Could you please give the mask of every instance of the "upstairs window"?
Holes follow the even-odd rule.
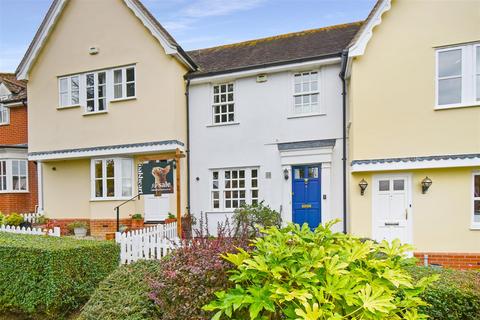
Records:
[[[0,125],[4,125],[9,124],[9,112],[10,112],[9,108],[4,106],[5,105],[0,104]]]
[[[0,192],[26,192],[28,189],[28,170],[27,172],[28,163],[26,160],[12,159],[7,159],[3,160],[0,160]]]
[[[92,197],[95,199],[109,199],[128,198],[132,196],[133,190],[133,159],[115,158],[110,158],[108,159],[96,159],[92,160]]]
[[[234,104],[234,87],[233,83],[229,83],[225,84],[213,85],[213,124],[219,124],[232,123],[235,121]]]
[[[75,76],[63,77],[59,79],[59,101],[60,107],[76,106],[79,105],[80,80],[78,75],[73,75]]]
[[[113,76],[114,84],[113,82],[114,94],[114,99],[119,99],[130,98],[135,96],[135,67],[126,67],[128,68],[115,69],[113,72]]]
[[[314,71],[308,72],[294,73],[294,109],[293,111],[294,115],[309,114],[316,114],[320,113],[319,100],[318,72]]]
[[[436,108],[460,107],[478,104],[480,100],[480,44],[469,44],[465,45],[439,49],[436,52]]]
[[[92,73],[86,74],[86,112],[98,112],[105,111],[106,107],[106,72],[99,72],[97,73]]]

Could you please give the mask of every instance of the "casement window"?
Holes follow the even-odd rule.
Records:
[[[234,87],[233,83],[229,83],[225,84],[213,85],[213,124],[217,124],[232,123],[235,121],[235,114],[234,110],[235,106],[234,99]]]
[[[108,158],[104,159],[92,159],[92,199],[119,199],[131,197],[133,192],[133,160],[126,158]]]
[[[302,72],[294,74],[294,104],[293,113],[294,115],[309,114],[316,114],[320,113],[319,94],[319,90],[318,71],[311,71],[309,72]]]
[[[80,93],[80,75],[71,76],[59,78],[59,103],[60,107],[76,106],[79,105]]]
[[[107,111],[107,102],[135,98],[136,92],[136,81],[135,66],[128,66],[119,68],[102,70],[94,72],[90,72],[69,76],[59,78],[59,109],[71,107],[82,106],[85,108],[85,113],[95,113]]]
[[[241,169],[212,170],[212,174],[211,205],[213,210],[226,210],[230,211],[240,207],[244,204],[258,204],[259,200],[258,169],[254,168],[243,168]]]
[[[128,67],[126,68],[122,68],[113,70],[113,82],[114,94],[113,99],[121,99],[130,98],[135,96],[135,67]]]
[[[468,106],[478,104],[480,100],[480,44],[469,44],[465,45],[439,49],[436,52],[436,108],[440,109],[444,108]]]
[[[473,210],[472,223],[472,227],[476,228],[480,228],[480,172],[478,172],[473,174]]]
[[[6,106],[0,104],[0,125],[4,125],[9,124],[10,118],[9,120],[10,112],[10,111],[8,107],[4,107]]]
[[[5,159],[0,161],[0,192],[26,192],[28,189],[28,170],[27,172],[28,163],[26,160],[14,159]]]
[[[90,73],[86,74],[86,112],[98,112],[105,111],[106,107],[106,72],[99,72],[95,73]]]

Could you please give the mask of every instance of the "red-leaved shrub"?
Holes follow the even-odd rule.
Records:
[[[226,228],[219,228],[218,236],[214,238],[200,232],[194,238],[185,240],[172,254],[161,261],[160,275],[150,280],[151,291],[150,296],[157,306],[160,314],[160,319],[169,320],[187,319],[193,320],[211,319],[212,313],[202,310],[203,306],[212,300],[216,291],[227,289],[230,285],[227,272],[235,267],[220,257],[221,254],[237,252],[237,247],[247,248],[248,240],[244,237],[231,237]]]

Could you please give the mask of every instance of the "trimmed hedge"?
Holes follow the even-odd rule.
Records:
[[[161,264],[159,261],[139,261],[130,265],[120,267],[102,282],[83,309],[77,320],[115,320],[119,319],[132,320],[149,320],[158,319],[158,315],[157,310],[153,301],[149,299],[149,294],[151,290],[148,281],[149,278],[158,276]]]
[[[86,240],[79,240],[68,238],[59,238],[47,236],[25,235],[0,232],[0,313],[16,313],[55,318],[59,318],[77,309],[86,302],[98,284],[118,266],[119,248],[114,242]]]
[[[422,312],[429,315],[431,319],[440,320],[476,320],[480,319],[480,271],[465,271],[427,267],[415,267],[410,269],[413,276],[418,279],[425,276],[436,274],[440,276],[439,280],[428,286],[421,297],[430,306],[420,307]]]

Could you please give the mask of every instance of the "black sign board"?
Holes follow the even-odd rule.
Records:
[[[157,195],[174,193],[174,184],[173,180],[174,166],[174,160],[152,160],[139,163],[138,168],[138,189],[140,194],[153,194]]]

